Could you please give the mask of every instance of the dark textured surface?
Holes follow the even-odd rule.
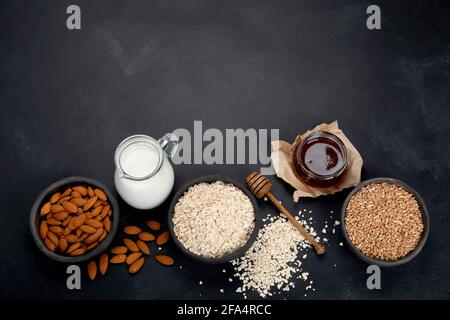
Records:
[[[66,7],[74,1],[27,1],[11,0],[0,2],[0,149],[2,174],[0,181],[0,296],[11,298],[146,298],[240,298],[234,291],[238,283],[228,283],[231,267],[206,266],[188,259],[171,243],[164,250],[177,258],[177,268],[164,268],[149,260],[139,274],[131,277],[123,267],[112,268],[105,278],[90,283],[84,274],[82,291],[68,291],[65,286],[65,266],[50,260],[35,247],[28,229],[29,210],[38,194],[49,184],[66,176],[79,175],[98,179],[113,189],[113,155],[116,145],[128,135],[141,132],[156,137],[176,128],[192,128],[194,120],[203,120],[204,128],[280,128],[280,137],[290,141],[297,134],[321,122],[337,120],[364,157],[363,178],[386,176],[403,180],[420,192],[429,207],[431,223],[429,239],[422,252],[415,260],[403,266],[382,271],[382,291],[366,290],[366,265],[338,243],[343,240],[340,233],[333,236],[327,254],[320,259],[310,252],[305,264],[317,289],[306,298],[320,299],[377,298],[450,298],[449,202],[449,114],[450,70],[449,7],[446,1],[394,1],[378,2],[382,9],[382,31],[368,31],[365,26],[367,3],[359,1],[121,1],[75,1],[82,7],[82,31],[70,32],[65,27]],[[333,211],[335,219],[348,191],[293,205],[290,195],[293,189],[273,178],[274,192],[290,210],[310,209],[319,226]],[[257,167],[249,165],[180,165],[175,167],[177,188],[194,177],[209,174],[221,174],[244,181],[246,174]],[[157,217],[164,220],[167,203],[152,212],[140,213],[120,202],[123,223]],[[279,298],[304,298],[305,285],[300,281],[295,290]],[[274,210],[262,203],[262,213]]]

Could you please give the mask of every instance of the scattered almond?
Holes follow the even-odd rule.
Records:
[[[152,234],[148,232],[141,232],[139,235],[139,239],[143,241],[152,241],[156,239],[156,237]]]
[[[136,243],[132,240],[125,238],[124,241],[124,243],[129,250],[133,252],[138,252],[139,250],[139,248],[138,248]]]
[[[174,264],[174,259],[166,255],[156,255],[155,257],[156,261],[157,261],[161,264],[166,266],[170,266]]]
[[[169,231],[165,231],[158,236],[156,240],[156,244],[159,246],[164,244],[167,243],[170,238],[170,234]]]
[[[108,261],[108,256],[107,254],[103,254],[100,256],[99,263],[99,269],[101,274],[104,275],[106,274],[108,267],[109,259]]]
[[[95,279],[97,272],[97,265],[95,261],[93,260],[91,260],[88,264],[88,274],[90,279],[93,280]]]
[[[126,262],[129,266],[130,265],[133,263],[142,256],[142,253],[140,252],[136,252],[129,254],[126,260]]]
[[[150,250],[146,243],[141,240],[137,240],[137,242],[136,243],[141,252],[147,255],[150,255]]]
[[[117,264],[124,263],[126,261],[127,257],[126,255],[122,254],[121,255],[117,255],[113,256],[110,260],[110,263]]]
[[[112,248],[111,249],[111,253],[118,255],[122,255],[126,253],[128,250],[129,249],[125,246],[116,246]]]
[[[138,272],[142,267],[145,261],[143,257],[137,260],[132,264],[130,265],[129,270],[128,268],[129,273],[133,274]]]
[[[158,231],[161,229],[161,224],[159,222],[152,220],[146,222],[147,225],[151,230]]]
[[[124,228],[124,232],[129,235],[136,235],[140,233],[141,233],[142,230],[139,227],[135,226],[127,226]]]

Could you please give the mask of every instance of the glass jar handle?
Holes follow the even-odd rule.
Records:
[[[175,134],[171,133],[167,133],[162,137],[158,140],[158,142],[163,150],[167,155],[171,160],[174,156],[177,150],[179,141],[177,136]]]

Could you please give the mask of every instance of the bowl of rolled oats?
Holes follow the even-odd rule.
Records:
[[[398,179],[388,178],[375,178],[363,182],[354,188],[345,201],[341,213],[341,226],[344,237],[351,250],[361,259],[370,264],[374,264],[384,267],[397,266],[408,262],[417,256],[422,249],[427,239],[429,231],[429,215],[422,197],[411,187]]]
[[[215,175],[196,178],[185,184],[175,195],[170,205],[168,216],[168,228],[175,243],[185,254],[198,261],[213,264],[224,263],[242,257],[254,242],[260,227],[260,220],[258,216],[259,209],[255,198],[243,185],[227,177]]]

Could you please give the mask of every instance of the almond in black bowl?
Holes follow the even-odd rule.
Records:
[[[117,231],[119,216],[117,201],[104,185],[95,180],[82,177],[71,177],[56,182],[43,191],[38,198],[32,208],[30,218],[30,227],[33,238],[40,250],[49,257],[57,261],[69,263],[76,263],[88,260],[101,253],[108,247]]]

